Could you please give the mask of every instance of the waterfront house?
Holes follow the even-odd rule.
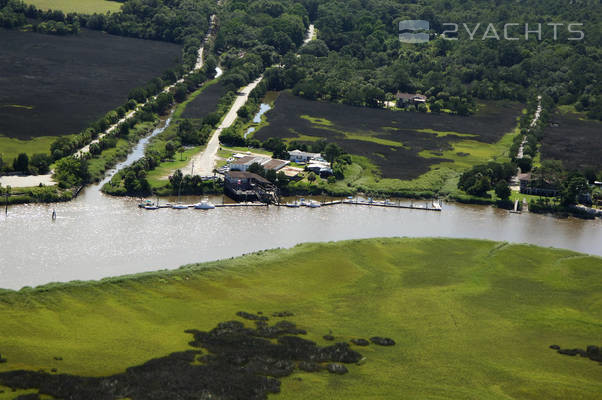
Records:
[[[328,162],[316,161],[312,161],[304,168],[308,171],[316,173],[318,175],[323,178],[327,178],[329,176],[333,174],[333,172]]]
[[[417,105],[421,103],[426,103],[427,97],[421,94],[403,93],[397,91],[396,96],[397,107],[404,107],[408,105]]]
[[[555,196],[559,193],[559,189],[554,185],[545,179],[538,179],[534,178],[530,172],[526,173],[519,174],[518,178],[520,183],[520,193],[532,195],[551,197]]]
[[[246,155],[246,156],[238,158],[233,159],[230,163],[230,170],[235,171],[247,171],[250,166],[255,163],[262,165],[265,170],[271,170],[278,171],[291,163],[287,160],[272,159],[274,158],[260,156]]]
[[[270,160],[270,158],[266,157],[248,155],[243,157],[235,159],[230,163],[230,170],[237,171],[247,171],[248,167],[254,163],[263,164]]]
[[[242,171],[230,171],[225,173],[224,184],[224,192],[230,197],[238,201],[254,201],[256,200],[268,203],[277,201],[277,187],[261,176],[253,173]]]

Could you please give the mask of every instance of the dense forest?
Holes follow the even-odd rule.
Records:
[[[524,101],[536,92],[551,97],[557,104],[574,104],[579,111],[587,111],[592,118],[602,119],[602,102],[599,79],[602,74],[600,61],[601,9],[597,1],[554,1],[530,0],[517,3],[506,1],[473,1],[443,0],[406,2],[387,0],[342,1],[309,0],[295,1],[262,1],[249,2],[226,1],[221,13],[222,24],[215,49],[231,54],[242,51],[252,51],[267,55],[272,50],[281,55],[283,68],[273,68],[266,73],[270,89],[292,88],[295,94],[308,98],[342,102],[353,105],[379,107],[398,91],[423,93],[429,97],[429,104],[435,109],[448,109],[463,115],[474,111],[475,99],[506,99]],[[421,44],[406,44],[399,40],[399,20],[423,19],[430,22],[430,42]],[[292,56],[301,41],[303,27],[314,21],[319,33],[318,39],[301,50],[301,57]],[[441,35],[452,28],[447,23],[458,23],[456,41]],[[569,32],[568,23],[582,23],[570,29],[584,31],[584,40],[568,40],[581,35]],[[513,23],[508,36],[519,40],[504,40],[504,23]],[[541,23],[541,36],[534,32],[525,40],[526,23],[532,32]],[[555,28],[549,23],[563,23]]]

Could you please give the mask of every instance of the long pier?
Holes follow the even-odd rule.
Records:
[[[382,207],[396,208],[411,209],[429,211],[436,211],[441,212],[442,208],[440,204],[434,202],[433,201],[429,207],[428,201],[424,206],[418,205],[414,205],[413,203],[409,205],[403,205],[399,203],[395,203],[386,201],[382,202],[374,201],[345,200],[341,202],[344,204],[369,206]]]
[[[214,204],[214,208],[229,207],[266,207],[269,205],[265,203],[253,202],[249,202],[245,203],[234,203]],[[163,209],[172,209],[174,205],[170,204],[160,205],[159,204],[158,208]],[[187,208],[193,208],[196,206],[193,204],[185,204],[181,205],[177,205]]]
[[[320,202],[316,201],[306,201],[291,203],[277,203],[271,205],[278,207],[298,208],[302,207],[311,208],[317,208],[335,205],[352,205],[373,207],[406,209],[441,212],[442,210],[440,203],[432,202],[426,202],[425,205],[416,205],[413,203],[409,205],[387,201],[349,200],[336,200]],[[214,208],[229,207],[268,207],[270,204],[258,202],[244,202],[240,203],[230,203],[214,204]],[[182,207],[177,209],[194,209],[195,204],[186,204],[177,206]],[[158,208],[162,209],[167,208],[174,208],[173,204],[158,205]]]

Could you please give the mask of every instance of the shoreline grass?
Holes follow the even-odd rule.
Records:
[[[412,398],[487,399],[596,399],[602,389],[599,366],[590,360],[559,355],[547,347],[555,343],[568,348],[597,344],[602,334],[602,259],[565,250],[479,240],[394,238],[297,245],[293,248],[263,251],[232,259],[185,266],[180,269],[105,279],[101,281],[57,284],[0,293],[0,313],[3,317],[0,351],[9,362],[0,365],[0,371],[19,369],[43,370],[91,376],[105,376],[156,357],[187,349],[189,337],[182,332],[187,328],[211,329],[217,322],[234,319],[234,313],[241,310],[270,312],[287,310],[296,314],[291,320],[309,331],[307,338],[323,344],[322,336],[330,331],[338,337],[390,336],[398,343],[385,353],[371,346],[363,349],[368,361],[362,366],[351,366],[349,374],[337,378],[327,373],[309,374],[300,372],[283,380],[282,393],[269,398],[387,399]],[[2,400],[16,396],[13,392],[0,393]]]

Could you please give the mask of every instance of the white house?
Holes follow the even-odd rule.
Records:
[[[320,153],[313,153],[301,151],[297,149],[289,152],[289,157],[290,161],[298,163],[306,163],[313,159],[322,159],[322,157]]]
[[[263,166],[265,170],[273,170],[278,171],[290,163],[290,161],[274,159],[267,157],[247,155],[241,158],[233,159],[230,164],[230,170],[235,171],[247,171],[248,167],[254,163],[257,163]]]
[[[230,170],[237,171],[246,171],[250,165],[254,163],[263,164],[270,159],[266,157],[252,156],[244,156],[244,157],[233,160],[230,165]]]

